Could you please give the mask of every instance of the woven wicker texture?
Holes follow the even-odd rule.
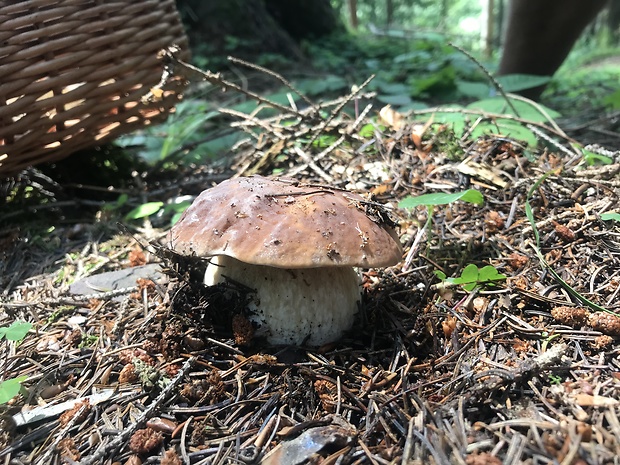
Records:
[[[168,80],[162,100],[146,103],[141,98],[160,81],[163,67],[157,55],[160,50],[175,44],[187,51],[187,41],[174,0],[129,0],[125,1],[87,0],[31,0],[27,1],[0,1],[0,175],[4,176],[30,165],[62,158],[79,149],[87,147],[142,126],[163,115],[177,102],[183,81],[179,77]]]

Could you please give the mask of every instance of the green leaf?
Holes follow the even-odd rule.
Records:
[[[460,200],[478,205],[482,205],[484,201],[483,195],[478,191],[474,189],[468,189],[468,190],[451,194],[443,193],[432,193],[420,195],[415,197],[409,196],[400,201],[398,205],[401,208],[409,209],[423,205],[428,206],[445,205]]]
[[[543,76],[523,74],[512,74],[510,75],[497,76],[496,79],[502,86],[505,92],[513,93],[546,84],[551,81],[551,76]]]
[[[475,282],[471,282],[473,283],[466,284],[462,286],[464,290],[468,291],[469,292],[473,291],[477,285],[477,283]]]
[[[185,200],[185,201],[174,203],[167,204],[164,208],[163,212],[164,214],[172,212],[177,213],[182,213],[190,206],[192,202],[188,200]]]
[[[208,113],[204,115],[193,115],[187,118],[182,125],[178,124],[169,126],[168,128],[169,132],[163,143],[159,156],[160,160],[166,159],[173,151],[181,147],[185,141],[197,131],[199,127],[203,126],[205,122],[212,114]]]
[[[439,270],[434,270],[434,273],[437,278],[442,281],[445,281],[447,278],[444,272]]]
[[[468,116],[462,113],[456,111],[448,112],[436,111],[432,116],[434,123],[445,124],[450,125],[455,134],[455,136],[459,138],[463,135],[467,120]],[[463,107],[457,106],[451,108],[457,110]]]
[[[607,105],[611,106],[611,108],[616,110],[620,109],[620,88],[603,99],[603,103]]]
[[[5,338],[12,341],[19,341],[23,340],[33,325],[31,323],[20,321],[14,321],[10,326],[6,327],[0,327],[0,339]]]
[[[528,220],[532,226],[534,234],[537,247],[539,246],[540,242],[540,238],[534,215],[533,210],[530,203],[528,198],[528,201],[526,201],[525,208],[525,213]]]
[[[422,102],[418,101],[413,101],[409,104],[405,105],[398,108],[399,112],[403,113],[405,112],[423,110],[428,108],[428,105]]]
[[[463,285],[467,284],[474,283],[474,284],[478,282],[478,278],[479,272],[478,267],[474,264],[469,264],[461,271],[461,276],[456,278],[452,278],[451,281],[454,284],[458,284]]]
[[[603,155],[583,149],[581,149],[584,159],[588,165],[592,166],[593,165],[608,165],[613,163],[613,159],[607,156]]]
[[[453,67],[448,65],[432,71],[431,73],[424,76],[419,76],[414,79],[410,79],[411,85],[410,95],[417,96],[431,94],[440,94],[449,91],[453,91],[457,88],[455,83],[456,75]]]
[[[490,282],[499,280],[503,280],[507,278],[504,274],[498,272],[496,268],[491,265],[487,265],[479,270],[479,274],[478,278],[479,282]]]
[[[526,120],[534,122],[547,122],[549,118],[542,113],[539,108],[545,111],[550,118],[556,118],[561,116],[558,112],[539,104],[535,104],[515,99],[510,99],[512,105],[516,110],[518,115],[511,108],[503,97],[498,96],[473,102],[466,107],[469,109],[481,110],[489,113],[502,114],[506,114],[519,117]]]
[[[430,52],[423,50],[416,50],[414,51],[395,56],[393,59],[393,63],[398,64],[396,63],[401,63],[421,61],[430,60],[433,58]]]
[[[383,80],[378,80],[375,86],[371,86],[371,88],[375,87],[383,93],[387,94],[398,95],[407,94],[409,91],[409,86],[403,83],[397,83],[387,82]]]
[[[359,133],[360,137],[367,138],[371,138],[374,136],[375,132],[375,125],[374,125],[370,123],[366,124],[360,128]]]
[[[526,142],[531,147],[536,147],[538,143],[538,140],[535,134],[529,129],[527,127],[516,121],[498,118],[494,121],[488,121],[482,122],[476,126],[474,130],[471,132],[470,139],[474,140],[483,135],[492,134],[500,134],[506,137]]]
[[[180,219],[183,213],[181,212],[176,212],[172,217],[170,223],[171,226],[174,226]]]
[[[197,146],[190,156],[183,157],[183,160],[187,162],[194,162],[202,164],[210,158],[215,159],[230,151],[230,148],[245,135],[240,131],[235,131],[220,137],[211,139],[208,141]]]
[[[601,219],[604,221],[608,221],[610,220],[620,222],[620,213],[612,212],[608,212],[600,215]]]
[[[381,94],[377,96],[378,100],[383,103],[396,106],[398,107],[406,105],[410,105],[413,101],[410,96],[406,94],[394,95],[389,95]]]
[[[462,283],[474,283],[478,281],[479,275],[479,271],[478,267],[474,264],[468,264],[463,270],[460,278]]]
[[[332,144],[337,141],[337,137],[333,135],[321,135],[311,143],[314,147],[323,148],[329,147]]]
[[[20,376],[20,377],[9,379],[0,383],[0,404],[4,404],[10,400],[20,392],[21,387],[21,383],[27,380],[27,376]]]
[[[456,278],[447,278],[443,272],[437,270],[433,271],[435,275],[446,284],[460,285],[467,291],[473,291],[477,286],[492,283],[492,282],[506,279],[506,275],[499,273],[492,265],[487,265],[480,269],[474,264],[468,264],[462,271],[460,276]]]
[[[120,207],[122,206],[127,202],[129,198],[128,194],[124,193],[122,195],[121,193],[116,201],[116,207]]]
[[[156,202],[149,202],[141,205],[135,208],[131,211],[125,216],[125,220],[129,220],[138,219],[142,218],[147,217],[156,213],[163,207],[164,203],[160,201]]]
[[[293,84],[300,92],[309,96],[313,96],[335,91],[343,90],[348,86],[347,81],[341,77],[333,75],[328,75],[320,78],[306,79],[294,82]]]
[[[458,80],[457,79],[456,83],[458,91],[462,94],[468,97],[478,98],[479,99],[483,98],[488,97],[490,91],[490,87],[487,83]]]

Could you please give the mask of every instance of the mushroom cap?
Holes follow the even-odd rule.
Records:
[[[274,180],[258,176],[230,179],[202,192],[170,231],[169,246],[178,253],[206,257],[225,255],[246,263],[292,269],[334,266],[382,267],[398,263],[402,256],[402,249],[394,231],[373,221],[365,212],[364,198],[356,194],[319,186],[298,185],[295,181]]]

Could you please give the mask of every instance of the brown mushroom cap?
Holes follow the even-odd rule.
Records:
[[[227,180],[199,195],[170,232],[170,247],[179,253],[206,257],[226,255],[246,263],[284,268],[308,268],[330,266],[381,267],[398,263],[402,256],[402,248],[393,231],[374,222],[365,214],[362,196],[347,192],[321,187],[296,185],[291,181],[274,180],[258,176]]]

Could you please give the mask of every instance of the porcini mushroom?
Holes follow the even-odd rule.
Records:
[[[205,274],[205,284],[212,285],[229,278],[257,291],[251,320],[265,329],[268,341],[274,344],[300,344],[319,345],[336,340],[347,330],[351,328],[361,295],[359,276],[354,267],[382,267],[398,263],[402,255],[401,245],[392,229],[371,219],[365,212],[364,199],[358,194],[322,187],[300,185],[292,181],[274,180],[258,176],[227,180],[199,195],[170,232],[170,247],[179,253],[211,258]]]

